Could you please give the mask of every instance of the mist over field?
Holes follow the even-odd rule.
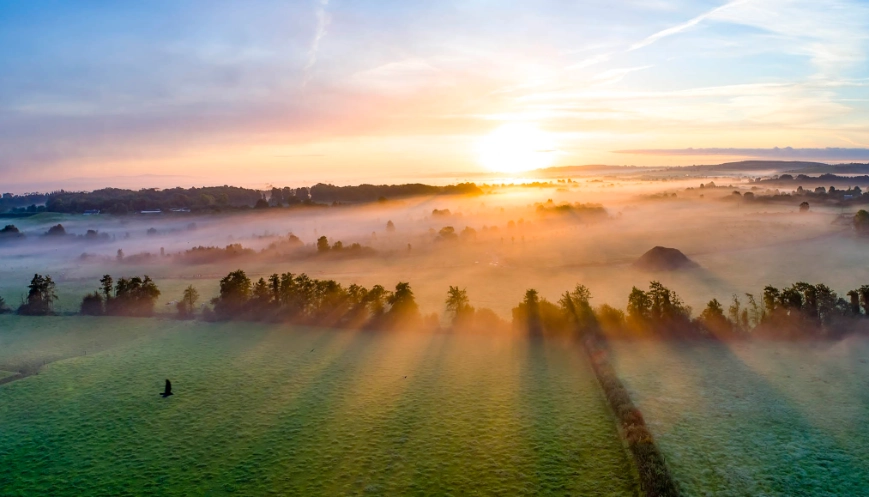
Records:
[[[472,304],[492,308],[505,318],[527,288],[535,288],[551,300],[579,282],[592,289],[593,303],[623,307],[632,286],[644,287],[653,278],[674,289],[696,310],[712,298],[728,299],[731,294],[757,293],[767,284],[780,285],[796,281],[822,282],[842,291],[860,285],[869,277],[863,258],[863,242],[848,225],[834,223],[844,212],[840,206],[813,205],[809,212],[800,212],[798,202],[769,204],[734,199],[733,191],[749,191],[750,185],[734,178],[718,178],[719,188],[698,188],[714,179],[651,181],[610,176],[537,186],[491,187],[482,195],[414,197],[371,204],[259,210],[204,215],[167,213],[121,216],[44,214],[11,220],[26,236],[25,240],[0,245],[4,276],[0,284],[1,295],[14,304],[35,272],[55,276],[62,300],[71,311],[83,292],[95,289],[102,274],[130,275],[147,274],[169,288],[181,286],[189,280],[208,298],[217,294],[217,280],[236,268],[256,277],[287,271],[334,279],[344,285],[411,282],[424,311],[442,313],[445,290],[452,285],[467,288]],[[632,265],[643,253],[656,246],[675,247],[698,264],[694,269],[648,272]],[[357,242],[366,250],[318,253],[315,245],[321,236],[348,247]],[[184,255],[196,247],[224,248],[236,244],[249,252]],[[51,226],[61,223],[70,236],[59,239],[42,236]],[[575,203],[600,209],[557,209]],[[179,295],[164,291],[161,302],[176,300]],[[88,229],[98,232],[100,237],[85,238]],[[451,227],[455,235],[441,233]]]
[[[645,497],[720,496],[817,497],[869,495],[869,120],[869,4],[864,0],[702,0],[515,2],[254,1],[44,2],[0,2],[0,497],[39,496],[624,496]]]

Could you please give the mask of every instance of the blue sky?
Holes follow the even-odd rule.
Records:
[[[293,184],[315,179],[350,182],[483,169],[478,152],[479,141],[506,123],[528,123],[552,137],[551,164],[685,164],[718,162],[755,156],[789,158],[786,152],[757,152],[775,147],[806,149],[820,161],[869,160],[869,3],[852,1],[813,2],[784,0],[555,2],[440,2],[311,0],[292,2],[95,2],[0,1],[0,173],[18,188],[57,185],[68,179],[153,176],[148,181],[170,183],[182,177],[195,183]]]

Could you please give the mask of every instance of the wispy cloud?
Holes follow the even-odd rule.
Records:
[[[645,47],[654,43],[661,39],[677,34],[694,26],[709,18],[713,17],[723,11],[748,2],[750,0],[734,0],[693,18],[688,21],[655,33],[640,41],[632,45],[628,50],[631,51]]]
[[[302,86],[306,86],[311,77],[311,70],[316,63],[319,49],[321,41],[326,34],[327,27],[330,21],[329,15],[326,9],[328,5],[328,0],[317,0],[317,6],[315,11],[316,23],[316,31],[308,53],[308,58],[304,68],[304,78]]]

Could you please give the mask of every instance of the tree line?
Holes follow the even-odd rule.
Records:
[[[784,288],[766,285],[759,297],[747,292],[742,299],[734,293],[726,310],[718,299],[710,300],[698,317],[692,317],[692,310],[677,293],[657,281],[651,281],[647,291],[633,287],[628,297],[625,312],[605,304],[592,309],[590,291],[583,285],[564,293],[556,303],[540,298],[536,290],[527,289],[524,300],[512,310],[513,326],[533,336],[585,333],[624,338],[649,337],[677,339],[711,338],[718,339],[737,339],[753,337],[788,339],[815,338],[837,338],[866,326],[861,319],[869,316],[869,284],[847,292],[847,299],[841,297],[827,285],[798,282]]]
[[[755,337],[789,339],[812,338],[838,338],[867,326],[863,318],[869,317],[869,285],[864,285],[841,296],[826,285],[798,282],[782,289],[768,284],[759,294],[732,295],[727,309],[718,299],[711,299],[696,318],[678,294],[657,281],[651,281],[647,290],[632,287],[624,310],[605,304],[593,307],[591,290],[580,284],[560,295],[556,302],[550,302],[534,289],[527,289],[523,298],[511,311],[512,330],[534,337],[591,335],[614,338],[735,339]],[[398,282],[392,291],[379,284],[369,288],[356,284],[345,286],[334,280],[312,278],[304,273],[277,273],[254,281],[240,268],[220,279],[218,296],[202,307],[200,317],[206,320],[238,320],[276,322],[344,328],[388,329],[401,326],[439,328],[441,320],[437,314],[422,315],[409,282]],[[116,281],[108,274],[100,280],[99,289],[82,297],[80,311],[82,315],[152,316],[161,291],[149,276],[122,277]],[[492,331],[507,328],[507,323],[490,309],[473,307],[466,289],[450,285],[444,301],[445,320],[450,329],[468,331]],[[51,277],[35,274],[28,286],[28,291],[17,310],[22,315],[52,315],[57,297],[55,284]],[[175,303],[178,319],[196,318],[199,293],[191,284]],[[9,311],[7,304],[0,298],[0,311]]]
[[[15,209],[23,214],[40,212],[81,213],[92,211],[120,215],[148,210],[190,209],[199,210],[246,208],[262,208],[299,205],[324,205],[340,203],[358,203],[425,195],[480,195],[483,191],[473,183],[439,186],[421,184],[336,186],[322,183],[311,187],[291,188],[274,188],[266,191],[230,186],[158,189],[152,188],[137,190],[107,188],[86,192],[78,192],[61,190],[45,194],[29,194],[22,196],[4,194],[0,199],[0,213]]]

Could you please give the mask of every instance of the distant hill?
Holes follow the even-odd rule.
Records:
[[[806,169],[813,168],[821,170],[820,172],[827,172],[831,166],[829,164],[817,162],[793,161],[751,160],[731,162],[714,165],[703,165],[674,167],[669,169],[676,169],[682,171],[725,172],[746,172],[759,171],[768,172],[772,171],[777,172],[783,172],[790,171],[804,173]]]
[[[530,175],[545,176],[549,177],[554,176],[583,175],[618,174],[624,174],[637,173],[661,169],[661,167],[647,167],[627,166],[605,165],[574,165],[566,166],[552,167],[530,171]]]
[[[837,174],[841,175],[846,174],[869,174],[869,163],[864,164],[858,163],[852,163],[848,164],[841,164],[831,165],[823,164],[819,166],[814,166],[793,170],[785,171],[788,172],[794,172],[802,174]]]

